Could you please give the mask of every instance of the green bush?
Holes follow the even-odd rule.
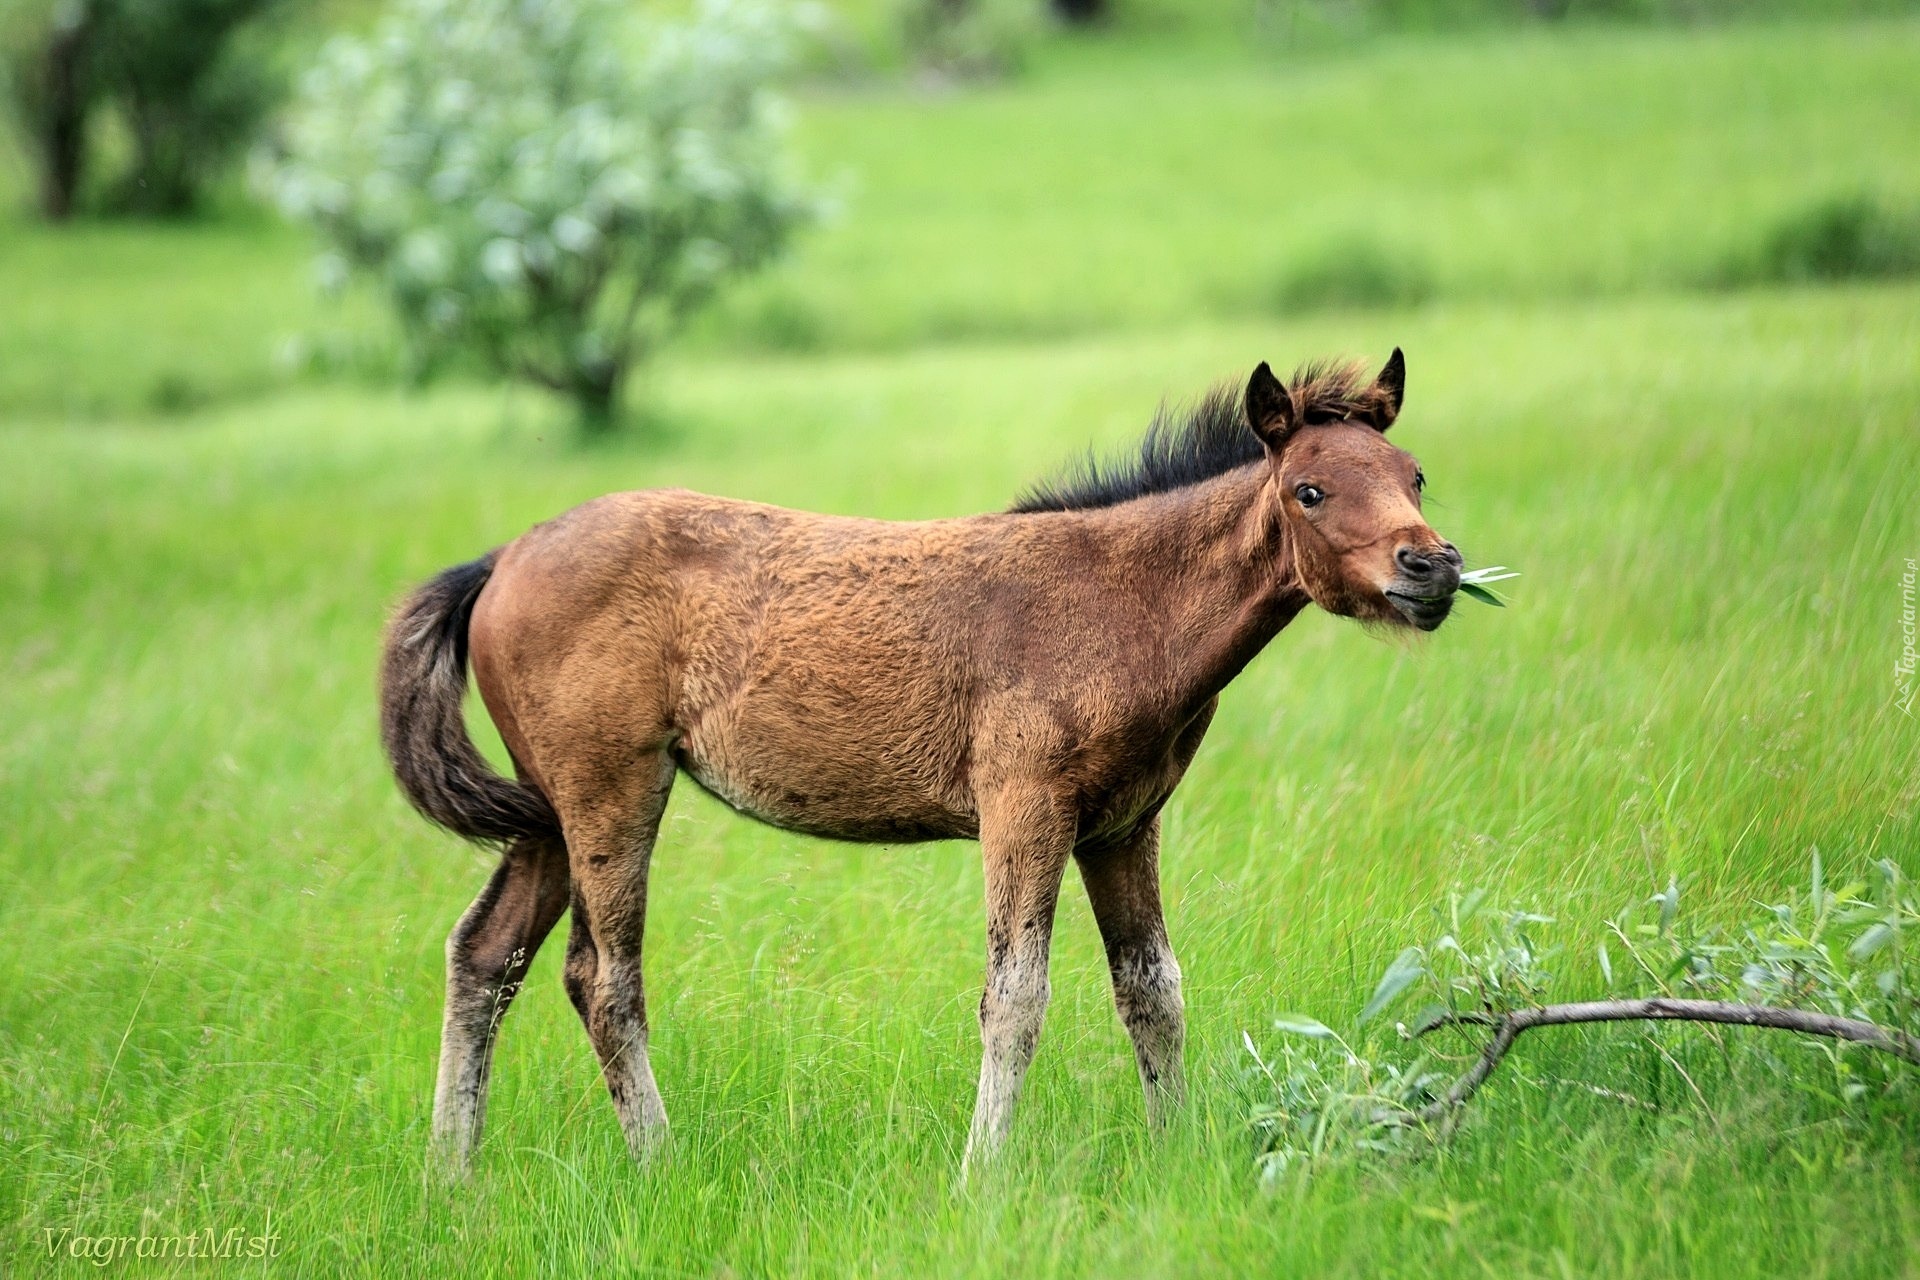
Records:
[[[398,315],[417,375],[463,359],[500,376],[530,380],[572,398],[590,430],[614,423],[626,374],[730,279],[764,265],[814,212],[814,200],[788,175],[780,110],[767,85],[786,64],[795,29],[787,10],[750,0],[707,0],[683,23],[641,22],[622,0],[405,0],[372,40],[335,40],[310,76],[288,131],[289,156],[262,176],[287,213],[314,226],[326,245],[322,274],[342,284],[355,271],[375,281]]]
[[[1913,1094],[1920,1041],[1920,954],[1910,942],[1920,923],[1920,894],[1895,860],[1879,859],[1859,878],[1834,886],[1814,849],[1807,892],[1756,908],[1739,928],[1700,924],[1682,914],[1678,882],[1615,916],[1591,953],[1598,962],[1600,989],[1575,1002],[1550,1003],[1551,990],[1572,957],[1549,937],[1554,918],[1490,903],[1484,889],[1451,895],[1430,941],[1399,951],[1353,1022],[1353,1040],[1306,1014],[1284,1013],[1272,1025],[1289,1038],[1268,1054],[1243,1032],[1255,1100],[1251,1116],[1263,1181],[1310,1175],[1334,1162],[1414,1149],[1428,1136],[1446,1134],[1513,1042],[1512,1017],[1533,1014],[1536,1026],[1673,1021],[1709,1025],[1767,1025],[1767,1011],[1798,1011],[1799,1054],[1757,1055],[1760,1064],[1782,1075],[1805,1062],[1826,1074],[1834,1102],[1856,1103],[1873,1094]],[[1423,1047],[1428,1036],[1446,1030],[1469,1033],[1464,1059]],[[1406,1011],[1392,1035],[1360,1039],[1363,1027],[1395,1007]],[[1647,1110],[1653,1105],[1628,1093],[1592,1084],[1598,1093]],[[1858,1053],[1863,1035],[1876,1053]],[[1693,1079],[1687,1087],[1705,1104]]]
[[[1732,283],[1763,283],[1897,277],[1920,273],[1920,208],[1896,208],[1866,193],[1830,197],[1785,215],[1766,233],[1757,249],[1730,262],[1726,274]]]
[[[1369,237],[1350,237],[1329,243],[1302,257],[1282,273],[1274,298],[1282,314],[1331,309],[1368,309],[1420,304],[1435,291],[1431,272],[1421,259],[1392,249]]]
[[[101,70],[105,87],[130,139],[130,163],[104,193],[105,204],[112,211],[166,215],[192,212],[210,182],[251,143],[261,121],[281,96],[282,80],[263,43],[262,20],[281,7],[281,0],[92,0],[99,12]]]
[[[924,69],[940,74],[966,78],[989,77],[1017,72],[1024,62],[1027,49],[1040,30],[1043,17],[1037,0],[900,0],[899,21],[903,42],[910,57]]]

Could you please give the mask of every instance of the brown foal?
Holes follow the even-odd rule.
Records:
[[[667,1121],[650,1063],[641,953],[650,857],[672,784],[681,771],[736,810],[788,830],[857,842],[978,838],[986,867],[986,982],[979,1015],[984,1055],[964,1170],[1000,1145],[1042,1028],[1055,906],[1068,862],[1077,863],[1105,944],[1118,1012],[1135,1048],[1151,1122],[1162,1123],[1182,1100],[1183,1002],[1158,894],[1159,812],[1196,753],[1223,688],[1307,604],[1372,622],[1434,630],[1449,614],[1461,558],[1422,518],[1418,465],[1384,438],[1401,407],[1405,365],[1398,350],[1375,378],[1352,366],[1307,368],[1284,385],[1261,363],[1242,396],[1215,391],[1183,424],[1157,419],[1135,462],[1039,489],[1007,512],[910,524],[832,517],[672,490],[612,494],[575,508],[478,561],[445,571],[406,601],[387,634],[382,693],[383,739],[402,789],[427,818],[464,836],[504,847],[500,866],[449,937],[446,1014],[432,1129],[442,1157],[462,1168],[480,1137],[494,1033],[532,956],[564,910],[572,911],[564,984],[590,1035],[631,1151],[641,1156],[665,1137]],[[468,664],[520,777],[499,777],[472,746],[461,711]]]

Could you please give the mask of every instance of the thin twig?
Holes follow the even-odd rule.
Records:
[[[1443,1096],[1412,1114],[1419,1123],[1431,1123],[1447,1118],[1479,1090],[1523,1033],[1536,1027],[1622,1021],[1683,1021],[1780,1029],[1862,1044],[1920,1066],[1920,1037],[1860,1020],[1802,1010],[1717,1001],[1658,997],[1649,999],[1596,1001],[1531,1007],[1512,1011],[1498,1018],[1493,1036],[1472,1068],[1459,1077]],[[1482,1016],[1446,1015],[1422,1029],[1421,1035],[1442,1026],[1482,1023]]]
[[[1632,1094],[1584,1081],[1551,1076],[1544,1077],[1545,1083],[1579,1089],[1597,1097],[1648,1112],[1658,1112],[1659,1108],[1656,1104]]]

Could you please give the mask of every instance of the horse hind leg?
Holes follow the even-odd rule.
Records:
[[[631,1154],[644,1160],[666,1140],[667,1118],[649,1060],[649,1028],[642,971],[642,948],[651,853],[675,775],[675,764],[665,750],[636,766],[624,795],[607,798],[570,817],[568,828],[573,880],[572,925],[565,968],[565,985],[595,1050]]]
[[[535,953],[567,905],[568,866],[564,843],[558,835],[518,839],[507,848],[497,869],[450,934],[446,945],[447,979],[445,1014],[432,1126],[434,1145],[441,1162],[452,1172],[464,1170],[481,1138],[494,1043],[501,1022]]]

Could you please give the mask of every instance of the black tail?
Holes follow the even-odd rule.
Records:
[[[546,797],[534,787],[498,775],[481,755],[467,734],[462,707],[465,692],[468,624],[477,598],[491,576],[496,552],[445,571],[413,593],[395,616],[387,632],[381,679],[381,722],[383,743],[395,775],[408,800],[429,820],[472,841],[504,843],[520,837],[558,834],[561,824]]]

